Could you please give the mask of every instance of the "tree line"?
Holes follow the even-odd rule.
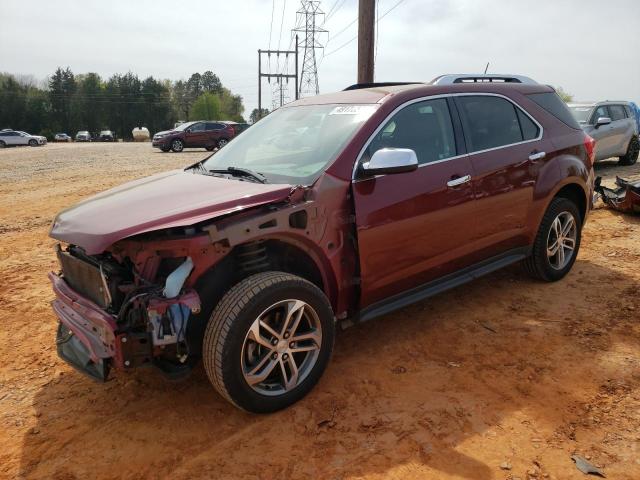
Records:
[[[186,80],[173,81],[156,79],[151,76],[141,80],[135,73],[115,74],[105,80],[98,73],[75,74],[67,67],[57,69],[46,81],[39,84],[30,77],[20,77],[0,72],[0,129],[10,128],[51,137],[56,133],[63,132],[73,136],[78,130],[87,130],[93,133],[108,129],[112,130],[118,138],[130,139],[132,129],[136,127],[147,127],[151,133],[171,128],[178,120],[228,120],[243,122],[244,107],[241,95],[234,95],[213,72],[195,73]]]

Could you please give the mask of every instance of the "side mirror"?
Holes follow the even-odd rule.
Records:
[[[599,117],[597,120],[595,127],[596,129],[600,127],[600,126],[607,125],[611,123],[611,118],[607,117]]]
[[[408,172],[418,169],[418,164],[417,157],[414,151],[410,149],[398,148],[383,148],[375,152],[369,162],[364,163],[362,167],[365,174],[370,176],[384,174],[391,174]]]

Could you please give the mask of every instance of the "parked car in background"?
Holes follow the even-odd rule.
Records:
[[[596,140],[596,161],[607,159],[613,157],[619,157],[619,165],[632,165],[636,163],[640,150],[640,144],[638,136],[638,123],[629,103],[627,102],[606,101],[594,103],[570,103],[569,107],[574,117],[586,133]]]
[[[46,145],[47,141],[46,137],[34,135],[21,131],[7,130],[2,130],[0,133],[0,148],[14,146],[26,146],[26,145],[34,147],[39,146]]]
[[[54,137],[54,141],[59,142],[71,142],[72,140],[72,138],[68,135],[65,133],[56,133]]]
[[[346,91],[301,99],[275,110],[220,151],[187,168],[157,174],[101,193],[59,213],[49,234],[61,243],[56,249],[61,269],[49,275],[56,296],[51,305],[60,321],[56,344],[60,357],[94,378],[104,381],[112,368],[124,370],[153,365],[172,377],[188,373],[202,358],[208,377],[220,395],[243,410],[266,413],[286,407],[306,395],[318,381],[332,354],[336,325],[364,322],[521,260],[531,276],[546,282],[561,280],[574,266],[593,195],[593,139],[584,133],[554,89],[523,77],[472,76],[446,75],[428,84],[373,84],[352,86]],[[180,135],[204,130],[209,122],[193,122],[181,132],[168,132],[168,142],[184,139]]]
[[[74,139],[78,142],[90,142],[92,139],[91,134],[87,131],[78,131]]]
[[[115,141],[115,136],[113,132],[109,130],[102,130],[97,137],[97,141],[106,142],[111,142]]]
[[[164,152],[171,150],[175,152],[181,152],[186,148],[204,148],[211,151],[217,148],[222,148],[235,137],[236,132],[233,126],[227,122],[217,121],[193,121],[184,123],[180,125],[172,130],[159,132],[154,135],[152,145],[160,149]]]

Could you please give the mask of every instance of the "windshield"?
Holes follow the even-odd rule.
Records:
[[[189,127],[195,123],[198,123],[196,122],[185,122],[187,123],[183,123],[174,128],[174,130],[178,131],[182,131]]]
[[[570,106],[570,110],[576,120],[580,123],[587,123],[589,118],[592,107],[588,106]]]
[[[316,179],[324,168],[335,159],[360,126],[367,120],[376,109],[378,105],[311,105],[280,108],[258,122],[204,162],[204,167],[209,170],[233,167],[249,169],[264,175],[269,183],[310,184]]]

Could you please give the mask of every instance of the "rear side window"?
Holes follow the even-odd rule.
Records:
[[[538,137],[539,133],[539,127],[531,120],[532,119],[517,107],[516,110],[522,133],[523,141],[532,140]]]
[[[611,115],[611,119],[612,121],[621,120],[626,118],[626,113],[622,105],[609,105],[609,111]]]
[[[516,108],[511,102],[501,97],[487,96],[464,96],[455,98],[460,112],[470,153],[508,145],[523,141],[523,136]],[[527,125],[527,134],[531,134],[531,128]]]
[[[220,130],[224,128],[224,125],[217,123],[207,123],[206,130],[210,131],[213,130]]]
[[[384,148],[405,148],[412,149],[416,154],[419,164],[425,164],[452,157],[456,155],[455,137],[448,105],[445,98],[417,102],[407,106],[393,116],[376,135],[372,140],[363,156],[363,161],[368,161],[375,151]]]
[[[570,127],[579,130],[580,126],[569,110],[565,102],[554,92],[549,92],[547,93],[536,93],[527,95],[527,97],[551,114]]]

